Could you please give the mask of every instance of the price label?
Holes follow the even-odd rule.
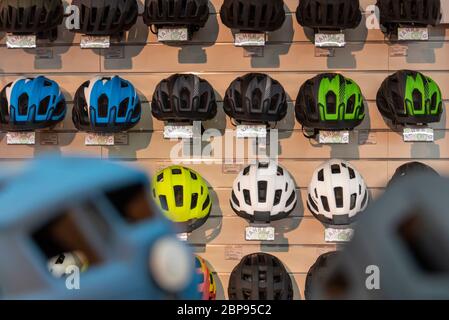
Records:
[[[428,41],[429,39],[429,33],[428,28],[400,28],[402,27],[398,28],[398,40],[403,41]]]
[[[36,35],[18,35],[8,34],[6,40],[7,48],[13,49],[18,48],[36,48]]]
[[[343,33],[316,33],[315,36],[315,46],[318,47],[324,48],[329,47],[343,47],[346,45],[345,38],[345,34]]]
[[[179,233],[178,232],[177,237],[180,241],[187,241],[188,239],[188,233]]]
[[[6,136],[7,138],[7,145],[35,145],[36,141],[36,136],[35,132],[8,132]]]
[[[110,48],[110,36],[95,36],[83,35],[81,38],[80,46],[82,49],[103,48],[105,49]]]
[[[266,42],[266,33],[236,33],[235,35],[234,42],[235,46],[239,47],[243,47],[247,46],[252,47],[265,46]]]
[[[40,145],[58,145],[58,134],[53,132],[41,132],[40,137]]]
[[[354,234],[354,230],[350,228],[340,229],[330,228],[326,228],[325,231],[325,241],[328,242],[349,242],[352,238]]]
[[[182,125],[168,124],[164,126],[164,131],[163,133],[164,139],[192,139],[194,135],[193,132],[194,130],[193,125]]]
[[[237,139],[238,138],[266,138],[267,136],[267,129],[265,125],[237,125],[236,132]]]
[[[431,128],[404,128],[403,134],[404,142],[433,142],[434,140],[434,130]]]
[[[349,144],[349,131],[320,131],[318,136],[319,138],[319,143],[322,144]]]
[[[182,28],[162,28],[158,29],[158,41],[163,42],[179,42],[188,41],[189,39],[189,34],[187,26]]]
[[[268,226],[250,226],[245,228],[245,239],[248,241],[274,241],[275,237],[275,231],[274,227]]]
[[[87,133],[85,139],[85,145],[88,146],[113,146],[115,143],[115,138],[114,134],[100,133]]]

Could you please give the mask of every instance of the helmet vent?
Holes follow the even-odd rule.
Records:
[[[321,196],[321,200],[323,207],[325,211],[330,212],[330,210],[327,197],[325,196]]]
[[[102,118],[107,117],[108,112],[108,108],[109,100],[107,95],[106,94],[102,94],[98,99],[98,116]]]
[[[174,192],[175,202],[176,207],[182,207],[183,205],[184,200],[183,197],[183,186],[178,185],[173,187]]]
[[[164,174],[162,173],[160,173],[157,177],[157,182],[161,182],[163,179]]]
[[[120,104],[118,110],[118,117],[125,117],[126,115],[129,103],[129,98],[125,98]]]
[[[349,175],[350,179],[355,179],[355,173],[353,169],[352,168],[348,168]]]
[[[318,180],[320,181],[324,181],[324,171],[322,168],[318,173]]]
[[[283,168],[279,166],[277,166],[277,175],[279,176],[283,176],[284,174]]]
[[[293,202],[295,200],[295,196],[296,196],[295,190],[294,189],[286,202],[286,207],[290,206]]]
[[[245,189],[243,190],[243,194],[245,202],[247,205],[251,205],[251,199],[249,190]]]
[[[308,197],[309,201],[308,202],[311,206],[315,212],[318,212],[319,210],[313,199],[312,199],[310,195]]]
[[[173,169],[171,171],[173,175],[180,175],[182,173],[181,169],[177,168]]]
[[[18,103],[18,114],[21,115],[26,115],[28,112],[28,105],[29,99],[28,94],[24,93],[23,94],[19,96]]]
[[[346,113],[352,113],[354,112],[355,104],[355,95],[352,95],[348,100],[346,109]]]
[[[159,198],[160,204],[163,210],[167,211],[168,210],[168,206],[166,196],[164,195],[160,195]]]
[[[250,166],[246,166],[248,167],[245,167],[243,171],[243,175],[247,176],[248,175],[250,170]]]
[[[204,203],[203,202],[202,210],[205,210],[208,206],[210,202],[210,197],[208,194]]]
[[[340,165],[336,164],[335,164],[331,166],[331,170],[332,174],[340,174],[341,172]]]
[[[353,194],[351,194],[350,210],[353,210],[355,207],[357,196],[357,194],[355,193]]]
[[[52,85],[53,84],[49,81],[45,80],[43,84],[44,87],[51,87]]]
[[[48,96],[42,100],[41,101],[39,104],[38,111],[37,110],[38,115],[45,115],[47,113],[49,104],[50,102],[50,96]]]
[[[269,163],[267,162],[259,162],[258,167],[260,169],[265,169],[269,167]]]
[[[326,98],[326,109],[328,114],[336,114],[337,105],[336,104],[337,100],[336,96],[334,92],[331,91],[327,93]]]
[[[266,203],[267,191],[267,181],[258,181],[258,194],[259,202],[264,203]]]
[[[192,210],[196,208],[197,207],[198,193],[193,193],[191,197],[191,204],[190,209]]]
[[[198,179],[196,174],[194,172],[190,171],[190,175],[193,180],[197,180]]]
[[[423,98],[421,93],[419,90],[415,89],[412,94],[413,98],[413,105],[415,110],[423,111],[423,107],[422,98]]]
[[[343,188],[341,187],[336,187],[335,189],[334,187],[334,192],[336,204],[337,208],[343,208]]]
[[[273,205],[277,205],[281,202],[280,201],[282,194],[282,190],[276,190],[275,193],[274,198]]]

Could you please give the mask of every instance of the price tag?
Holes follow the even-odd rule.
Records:
[[[129,136],[127,132],[122,132],[120,133],[116,133],[114,136],[114,144],[117,145],[128,145],[129,143]]]
[[[433,142],[434,140],[434,130],[431,128],[404,128],[403,133],[404,142]]]
[[[162,28],[158,29],[158,41],[163,42],[179,42],[188,41],[189,39],[189,35],[188,28],[184,27],[182,28]]]
[[[178,232],[177,237],[180,241],[187,241],[188,239],[188,233],[179,233]]]
[[[349,131],[320,131],[318,136],[319,138],[319,143],[322,144],[349,144]]]
[[[115,138],[114,134],[102,133],[87,133],[85,139],[85,145],[88,146],[113,146],[115,143]]]
[[[275,228],[270,226],[247,226],[245,230],[245,239],[248,241],[274,241],[275,237]]]
[[[399,27],[398,30],[398,40],[403,41],[428,41],[429,39],[429,33],[428,28],[403,28]]]
[[[327,228],[325,230],[325,241],[328,242],[349,242],[352,238],[354,234],[354,230],[350,228],[343,229]]]
[[[315,57],[334,57],[335,55],[335,48],[327,48],[315,47]]]
[[[193,137],[193,125],[182,125],[168,124],[164,126],[164,139],[192,139]]]
[[[249,47],[265,46],[266,40],[266,33],[236,33],[235,35],[234,42],[235,46],[240,47],[250,46]]]
[[[315,36],[315,46],[318,47],[343,47],[346,45],[345,38],[345,34],[343,33],[316,33]]]
[[[41,132],[40,137],[40,145],[58,145],[58,134],[53,132]]]
[[[8,34],[6,40],[7,48],[13,49],[18,48],[36,48],[36,35],[18,35]]]
[[[243,246],[241,245],[226,245],[224,249],[224,258],[225,260],[229,260],[240,261],[243,256]]]
[[[106,49],[110,47],[110,36],[96,36],[82,35],[81,38],[80,47],[83,49],[100,48],[104,48]]]
[[[36,141],[36,136],[35,132],[8,132],[6,136],[7,138],[7,145],[35,145]]]
[[[267,129],[265,125],[237,125],[236,132],[237,139],[238,138],[266,138],[267,136]]]

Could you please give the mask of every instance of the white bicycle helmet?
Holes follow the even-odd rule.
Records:
[[[358,213],[364,210],[368,203],[369,194],[365,183],[362,177],[356,169],[348,162],[341,160],[333,159],[319,166],[315,171],[308,189],[308,197],[307,204],[309,209],[316,218],[323,223],[334,225],[347,225],[352,223],[355,219]]]
[[[230,204],[236,214],[251,221],[268,222],[281,219],[289,215],[296,205],[297,198],[295,184],[287,170],[283,168],[273,161],[264,161],[245,167],[234,181]]]

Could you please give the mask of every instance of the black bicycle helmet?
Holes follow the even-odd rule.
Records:
[[[36,34],[45,37],[47,34],[50,39],[55,39],[57,34],[57,27],[62,23],[64,15],[64,8],[61,0],[2,0],[0,3],[0,31],[13,33],[16,34]]]
[[[335,265],[336,261],[339,256],[339,251],[332,251],[323,254],[319,256],[314,264],[312,265],[307,274],[305,285],[304,294],[306,300],[310,300],[317,299],[317,292],[315,291],[315,287],[318,287],[329,272],[331,268],[331,266]],[[339,290],[340,286],[336,282],[333,286],[328,289],[334,291]]]
[[[263,32],[274,31],[280,28],[283,24],[285,20],[285,15],[284,4],[282,0],[225,0],[220,11],[220,16],[223,23],[228,27],[232,29],[238,29],[242,31],[252,31]]]
[[[308,27],[316,29],[338,30],[347,29],[354,29],[360,24],[362,16],[360,9],[359,0],[300,0],[296,13],[296,17],[299,24],[304,27]]]
[[[333,73],[324,73],[318,75],[313,78],[306,81],[300,88],[296,101],[295,111],[298,122],[304,127],[316,130],[352,130],[362,122],[365,116],[363,95],[360,88],[356,82],[339,74]]]
[[[196,31],[201,28],[204,27],[209,17],[209,7],[208,0],[145,0],[145,10],[143,14],[143,18],[146,25],[151,26],[156,26],[156,28],[166,26],[176,26],[187,25],[191,31]],[[152,30],[155,34],[158,30]]]
[[[434,300],[449,299],[449,217],[448,213],[449,201],[449,179],[430,175],[404,177],[381,195],[366,211],[364,216],[359,221],[353,238],[343,250],[335,265],[323,281],[321,292],[327,292],[327,288],[336,282],[343,283],[342,288],[331,297],[335,299],[350,299],[415,300],[430,299]]]
[[[380,113],[395,124],[403,125],[408,124],[414,125],[431,123],[440,121],[443,110],[442,105],[442,94],[438,84],[429,77],[415,71],[405,70],[401,70],[386,78],[382,84],[378,92],[376,101]]]
[[[259,73],[250,73],[234,80],[226,91],[224,101],[224,110],[229,117],[237,122],[276,122],[281,120],[286,116],[288,104],[285,91],[281,84],[267,75]]]
[[[255,253],[245,256],[233,270],[230,277],[228,291],[229,300],[293,300],[292,282],[288,273],[281,261],[274,256],[264,253]]]
[[[386,30],[389,33],[393,32],[397,27],[403,25],[422,26],[426,26],[430,25],[434,26],[439,23],[441,16],[441,7],[440,0],[378,0],[376,4],[380,11],[380,23]]]
[[[78,6],[80,15],[80,29],[75,29],[72,31],[90,35],[96,35],[100,36],[105,35],[114,35],[129,30],[136,22],[138,15],[138,6],[136,0],[73,0],[72,5]]]
[[[162,121],[205,121],[214,118],[217,112],[217,107],[214,90],[210,84],[205,80],[193,74],[175,74],[161,81],[157,86],[153,95],[152,104],[152,113],[155,118]]]
[[[428,174],[438,176],[440,175],[431,167],[423,163],[414,161],[416,162],[409,162],[404,164],[397,168],[394,174],[388,184],[388,186],[392,185],[392,184],[402,180],[403,178],[411,175],[422,174]]]

